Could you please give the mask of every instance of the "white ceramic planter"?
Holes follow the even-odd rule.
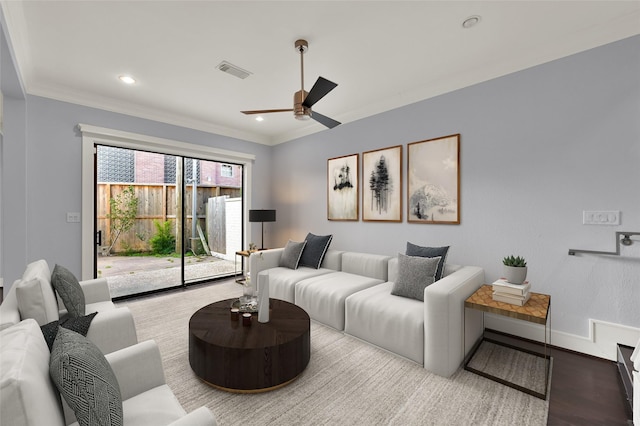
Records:
[[[510,283],[515,284],[522,284],[526,279],[527,271],[527,267],[516,267],[503,265],[504,269],[504,276],[506,280]]]

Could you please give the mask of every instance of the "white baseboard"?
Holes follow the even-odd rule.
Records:
[[[617,359],[616,344],[622,344],[634,347],[640,338],[640,328],[636,328],[604,321],[589,319],[589,336],[585,337],[560,331],[556,331],[551,327],[550,339],[549,343],[554,346],[614,361]],[[495,330],[540,342],[544,342],[544,326],[493,314],[485,314],[485,327]]]

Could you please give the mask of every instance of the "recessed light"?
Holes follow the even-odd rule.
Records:
[[[258,116],[254,119],[259,122],[265,121],[264,120],[264,118],[262,116]]]
[[[467,18],[463,21],[462,26],[463,28],[467,29],[471,28],[475,26],[480,22],[481,18],[479,15],[474,15]]]
[[[121,75],[117,78],[119,78],[119,80],[126,84],[131,85],[137,82],[136,81],[133,77],[132,77],[128,75]]]

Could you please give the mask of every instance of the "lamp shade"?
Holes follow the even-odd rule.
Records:
[[[276,210],[271,210],[259,209],[257,210],[249,210],[249,222],[276,222]]]

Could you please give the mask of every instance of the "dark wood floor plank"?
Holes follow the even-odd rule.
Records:
[[[615,362],[557,348],[552,348],[553,365],[549,403],[548,425],[557,426],[567,426],[571,425],[588,426],[604,425],[609,426],[628,426],[631,414],[625,404],[624,389],[619,377],[617,367]],[[543,345],[500,333],[491,333],[490,337],[525,348],[542,351]]]

